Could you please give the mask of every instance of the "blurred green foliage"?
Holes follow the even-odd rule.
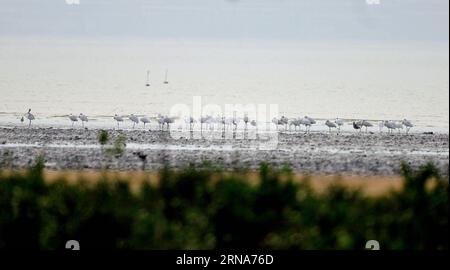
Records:
[[[289,168],[274,170],[265,164],[261,165],[259,179],[256,183],[248,180],[243,172],[226,173],[206,165],[202,167],[189,167],[178,172],[165,167],[160,172],[159,184],[144,183],[136,193],[130,190],[130,179],[111,181],[105,177],[91,186],[82,181],[70,185],[64,180],[49,182],[42,178],[43,160],[39,159],[34,167],[30,168],[26,174],[0,172],[0,248],[63,249],[67,240],[74,239],[79,241],[82,249],[92,248],[121,249],[211,249],[234,248],[293,249],[364,249],[366,241],[373,239],[379,241],[382,249],[448,249],[449,186],[448,178],[441,178],[430,163],[415,171],[403,164],[404,187],[400,190],[376,197],[368,197],[357,191],[335,184],[322,193],[315,192],[307,181],[294,182]],[[428,185],[432,178],[437,179],[432,186]]]
[[[104,130],[100,130],[98,133],[98,140],[101,146],[105,145],[107,144],[109,140],[109,136],[108,131]]]

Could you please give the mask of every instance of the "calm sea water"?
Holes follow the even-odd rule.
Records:
[[[448,47],[440,46],[397,44],[393,45],[375,46],[368,43],[330,43],[270,42],[254,40],[124,40],[13,38],[0,38],[0,125],[11,125],[20,124],[19,119],[30,107],[41,123],[69,123],[64,115],[84,113],[92,118],[106,119],[115,114],[132,114],[153,116],[159,113],[166,114],[174,104],[183,103],[190,105],[194,96],[202,96],[203,103],[226,104],[278,104],[280,113],[290,117],[307,115],[322,119],[333,118],[380,120],[394,120],[408,118],[425,130],[449,132],[449,62]],[[150,87],[145,87],[147,70],[150,70]],[[166,68],[168,72],[169,84],[163,84]]]

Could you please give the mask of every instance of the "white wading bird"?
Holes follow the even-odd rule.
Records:
[[[310,128],[312,124],[309,118],[305,116],[304,118],[299,119],[300,123],[300,124],[305,126],[305,133],[308,133],[310,130]]]
[[[285,130],[287,130],[288,122],[289,124],[289,119],[287,117],[283,116],[282,116],[280,120],[285,127]]]
[[[30,108],[26,115],[26,117],[29,121],[29,127],[31,127],[31,121],[34,120],[35,120],[35,118],[33,114],[32,115],[31,110]]]
[[[84,127],[84,122],[88,122],[88,117],[82,113],[80,113],[79,118],[82,122],[82,127]]]
[[[150,123],[150,119],[147,117],[143,117],[139,119],[141,120],[140,121],[143,123],[145,129],[145,125],[149,123]]]
[[[119,123],[122,122],[123,122],[123,117],[119,116],[120,115],[115,114],[113,118],[117,123],[117,127],[119,128]]]
[[[280,119],[274,118],[272,119],[272,123],[274,123],[276,127],[277,131],[278,130],[278,126],[281,125],[283,125],[283,123]]]
[[[185,120],[186,125],[190,126],[189,127],[190,132],[191,131],[193,130],[193,126],[196,121],[192,116],[188,116],[190,117],[186,117]]]
[[[360,124],[361,127],[365,127],[365,131],[367,132],[369,127],[373,127],[373,124],[366,120],[362,120]]]
[[[170,130],[170,124],[174,123],[174,118],[170,118],[172,117],[165,116],[163,120],[164,124],[168,125],[167,126],[167,130]]]
[[[397,128],[395,122],[391,121],[383,121],[383,125],[388,129],[388,133],[392,133],[393,130]]]
[[[316,124],[316,120],[310,117],[306,116],[304,117],[309,120],[311,124],[311,125]]]
[[[292,118],[289,122],[291,123],[289,123],[289,127],[290,131],[291,129],[292,124],[294,126],[294,130],[295,132],[300,125],[300,120],[295,118],[293,120]]]
[[[340,131],[341,127],[344,125],[344,121],[341,119],[337,118],[336,117],[335,122],[337,125],[338,130]]]
[[[129,119],[133,122],[133,126],[132,128],[134,129],[136,124],[140,123],[139,122],[139,118],[133,114],[132,113],[129,117]]]
[[[164,118],[163,116],[159,114],[157,118],[158,123],[160,130],[163,130],[164,124]]]
[[[232,123],[234,126],[234,130],[237,130],[238,125],[240,121],[241,120],[235,117],[233,117],[232,122]]]
[[[78,121],[78,117],[74,115],[70,114],[68,117],[72,123],[72,128],[74,125],[74,123]]]
[[[381,133],[384,126],[384,122],[386,121],[380,121],[378,125],[379,127],[379,132]]]
[[[201,133],[203,130],[203,124],[206,124],[208,128],[208,125],[211,121],[211,116],[201,116],[200,119]]]
[[[395,127],[398,131],[399,134],[401,131],[402,128],[403,130],[403,126],[402,122],[393,122],[395,123]]]
[[[409,120],[405,119],[403,119],[402,123],[406,128],[406,133],[409,133],[409,131],[413,126],[413,125]]]
[[[249,118],[247,114],[246,113],[243,119],[243,120],[245,124],[245,128],[246,130],[249,122]]]
[[[316,120],[310,117],[306,116],[304,117],[309,120],[310,124],[309,128],[314,124],[316,124]]]
[[[287,130],[287,127],[289,123],[289,119],[287,117],[283,116],[282,115],[280,119],[276,118],[273,118],[272,120],[272,124],[273,122],[276,126],[276,127],[278,131],[278,126],[285,126],[285,130]]]
[[[334,123],[328,120],[326,120],[325,125],[329,128],[329,132],[331,133],[331,129],[333,128],[337,128],[337,125]]]

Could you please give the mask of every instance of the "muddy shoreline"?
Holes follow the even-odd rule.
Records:
[[[426,162],[433,162],[443,175],[448,175],[449,163],[449,134],[424,134],[420,133],[402,134],[372,133],[341,133],[313,132],[307,135],[302,132],[277,132],[269,134],[257,134],[253,130],[235,132],[229,131],[203,132],[127,130],[108,130],[111,144],[120,136],[126,137],[126,146],[122,155],[113,156],[99,146],[97,137],[99,130],[93,129],[23,128],[0,128],[0,166],[12,168],[24,168],[34,163],[38,156],[44,154],[46,161],[45,166],[49,169],[99,169],[104,168],[124,170],[146,169],[151,170],[159,169],[166,164],[174,168],[181,168],[191,164],[199,164],[207,162],[226,169],[241,167],[256,169],[261,162],[267,162],[277,167],[289,164],[295,172],[318,174],[392,175],[399,174],[400,162],[406,162],[415,167]]]

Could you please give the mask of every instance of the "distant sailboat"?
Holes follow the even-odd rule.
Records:
[[[165,73],[165,77],[164,84],[168,84],[169,83],[168,80],[168,70],[166,69]]]
[[[150,86],[149,77],[150,72],[148,69],[147,74],[146,86],[149,87]]]

